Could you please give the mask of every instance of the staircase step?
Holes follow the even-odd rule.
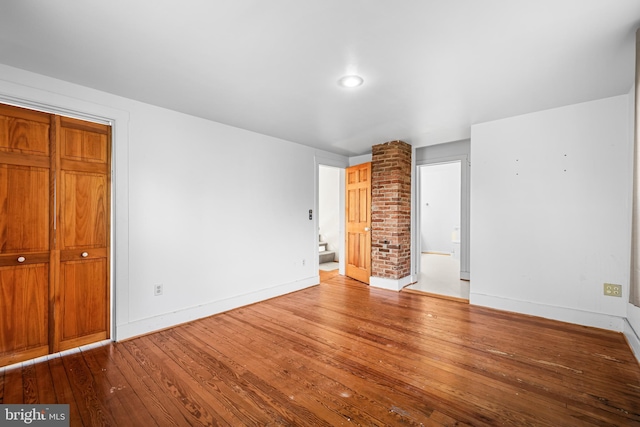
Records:
[[[333,251],[323,251],[319,253],[319,262],[320,264],[328,262],[333,262],[335,259],[335,252]]]

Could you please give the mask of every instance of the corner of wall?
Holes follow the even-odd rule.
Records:
[[[635,306],[629,302],[628,306],[627,315],[624,326],[624,334],[638,361],[640,364],[640,307]]]
[[[624,329],[623,333],[633,353],[639,364],[640,364],[640,337],[630,324],[628,320],[629,319],[625,319]]]

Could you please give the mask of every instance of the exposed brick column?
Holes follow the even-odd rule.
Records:
[[[373,277],[397,280],[411,275],[411,158],[412,150],[410,145],[402,141],[392,141],[372,147],[372,213],[371,217],[372,227],[372,255],[371,268]]]

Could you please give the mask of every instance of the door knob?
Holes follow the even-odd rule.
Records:
[[[364,231],[370,231],[370,227],[366,227],[365,226]]]
[[[81,255],[83,258],[88,256],[89,255],[88,252],[83,252]]]
[[[20,263],[22,263],[27,259],[23,256],[19,256],[17,259],[17,261]]]

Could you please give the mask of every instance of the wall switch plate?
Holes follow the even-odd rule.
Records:
[[[155,284],[154,287],[154,296],[159,296],[163,294],[163,284]]]
[[[622,286],[617,284],[604,283],[604,295],[609,296],[621,297],[622,295]]]

